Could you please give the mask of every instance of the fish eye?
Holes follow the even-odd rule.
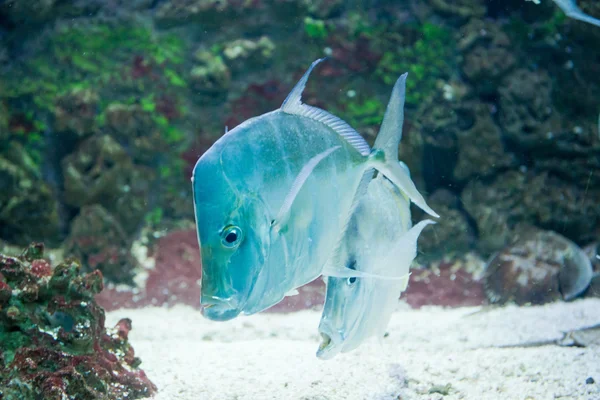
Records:
[[[241,228],[234,226],[228,226],[224,228],[221,234],[221,241],[223,246],[227,248],[235,248],[240,244],[243,237]]]
[[[346,282],[348,286],[352,286],[356,281],[357,278],[355,277],[349,277]]]

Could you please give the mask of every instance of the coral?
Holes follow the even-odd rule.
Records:
[[[10,155],[11,160],[0,156],[0,238],[16,244],[22,244],[47,237],[56,238],[59,230],[58,205],[49,186],[40,176],[35,174],[35,168],[27,164],[31,164],[27,155],[22,152],[18,146],[12,146],[13,151]]]
[[[457,46],[462,55],[461,70],[466,77],[479,93],[488,95],[494,94],[501,80],[517,63],[509,36],[496,24],[479,20],[474,20],[460,29],[460,39]]]
[[[99,270],[108,281],[122,283],[132,283],[133,271],[138,265],[130,253],[130,241],[120,223],[107,211],[100,205],[83,206],[77,217],[72,221],[69,235],[64,244],[65,252],[74,256],[81,260],[84,269],[88,271]]]
[[[224,44],[223,55],[225,59],[225,63],[230,67],[232,71],[237,72],[247,71],[256,68],[265,68],[272,59],[275,45],[271,39],[265,35],[256,40],[242,39],[235,40]]]
[[[53,268],[43,257],[43,245],[34,243],[18,258],[0,255],[0,353],[0,397],[7,400],[62,399],[90,399],[143,398],[151,395],[157,390],[139,367],[140,363],[127,339],[132,326],[130,319],[121,319],[113,329],[104,328],[104,310],[95,303],[94,296],[103,289],[102,274],[97,271],[84,275],[80,275],[80,266],[75,260],[69,259]]]
[[[587,255],[574,243],[554,232],[523,228],[516,237],[515,243],[505,248],[491,259],[486,268],[484,276],[484,282],[487,298],[493,303],[501,303],[514,302],[520,305],[525,304],[542,304],[559,299],[571,300],[584,292],[589,285],[592,277],[592,267]]]
[[[562,180],[548,173],[541,173],[510,171],[498,176],[492,181],[470,181],[462,193],[462,198],[465,209],[476,222],[479,236],[478,247],[485,255],[498,250],[509,243],[512,230],[518,223],[525,222],[542,228],[556,231],[575,241],[586,242],[593,239],[593,232],[600,219],[600,205],[596,200],[600,195],[596,188],[581,188],[570,182]]]

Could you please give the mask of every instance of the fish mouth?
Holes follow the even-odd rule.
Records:
[[[237,305],[237,304],[229,299],[223,299],[212,297],[201,297],[201,314],[208,319],[216,321],[225,321],[230,320],[236,317],[240,314],[241,310]]]
[[[330,334],[329,332],[321,331],[320,334],[321,338],[321,342],[318,349],[317,353],[317,357],[323,360],[327,360],[332,358],[336,355],[341,352],[342,348],[342,340],[341,335],[337,334]]]

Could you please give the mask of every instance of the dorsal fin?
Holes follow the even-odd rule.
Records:
[[[314,67],[325,59],[323,58],[313,62],[309,68],[284,101],[280,109],[285,113],[297,115],[309,118],[320,122],[326,125],[340,135],[354,147],[360,154],[365,156],[370,154],[371,150],[365,139],[348,124],[341,119],[319,108],[301,103],[301,96],[309,76]]]

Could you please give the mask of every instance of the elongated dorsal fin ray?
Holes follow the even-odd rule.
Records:
[[[324,58],[314,61],[284,101],[280,109],[286,113],[306,117],[315,120],[324,124],[344,138],[349,143],[362,155],[365,156],[369,154],[371,149],[362,136],[343,120],[319,108],[307,105],[301,102],[301,96],[311,72],[317,64],[324,60]]]
[[[375,141],[374,148],[383,150],[389,160],[398,160],[398,147],[402,137],[402,132],[404,117],[404,109],[406,86],[406,81],[408,73],[405,73],[399,77],[394,86],[384,116],[380,129]]]
[[[383,161],[373,159],[371,166],[379,171],[395,185],[405,194],[409,197],[412,202],[428,214],[439,219],[439,215],[432,209],[427,204],[424,198],[418,191],[406,170],[398,161],[387,162],[387,160]]]
[[[313,157],[306,163],[298,174],[285,198],[281,207],[274,221],[272,228],[276,231],[280,229],[282,225],[286,223],[289,216],[289,212],[294,201],[307,179],[319,163],[330,154],[342,146],[335,146],[320,153]]]
[[[433,221],[428,219],[421,221],[415,225],[400,237],[399,241],[395,245],[393,249],[391,249],[386,262],[390,264],[397,264],[399,263],[404,264],[403,267],[408,268],[417,255],[417,241],[423,229],[428,225],[436,223]],[[408,279],[405,284],[408,285]],[[405,286],[403,290],[407,287]]]

